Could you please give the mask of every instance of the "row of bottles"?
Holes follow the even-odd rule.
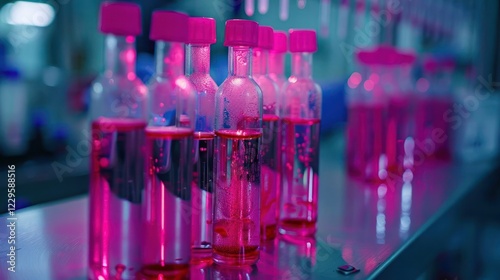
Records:
[[[348,89],[347,97],[348,103],[347,150],[347,168],[349,174],[367,181],[378,182],[393,180],[426,161],[435,160],[449,160],[451,156],[451,133],[447,113],[451,112],[452,103],[451,86],[451,75],[453,67],[448,60],[439,61],[429,57],[423,61],[423,77],[416,82],[413,81],[413,74],[416,58],[415,54],[400,51],[390,46],[380,46],[372,50],[364,50],[357,53],[359,69],[350,76],[347,83]]]
[[[290,30],[289,35],[248,20],[230,20],[226,21],[224,46],[229,48],[229,71],[227,79],[218,87],[210,76],[210,45],[215,43],[215,20],[210,18],[190,18],[185,14],[168,11],[155,11],[152,16],[150,39],[156,42],[155,52],[156,72],[147,85],[142,84],[135,74],[135,37],[141,34],[140,8],[134,3],[106,2],[101,5],[99,30],[105,34],[105,71],[93,82],[91,95],[92,141],[90,201],[90,235],[89,262],[91,279],[125,279],[188,274],[190,264],[215,262],[222,265],[237,266],[254,264],[258,261],[260,243],[274,239],[278,233],[289,236],[315,236],[317,215],[321,89],[312,79],[312,54],[317,50],[316,33],[310,30]],[[286,80],[284,76],[284,57],[288,49],[292,54],[292,75]]]
[[[319,20],[320,35],[325,38],[335,36],[344,41],[349,34],[363,30],[368,33],[373,32],[366,28],[376,22],[385,26],[393,22],[402,28],[397,31],[406,34],[390,34],[397,32],[387,30],[387,37],[416,36],[412,33],[421,31],[423,35],[434,41],[439,41],[443,39],[453,39],[455,31],[453,27],[457,25],[461,25],[471,20],[474,16],[474,9],[481,5],[470,0],[460,1],[450,1],[446,0],[436,1],[420,1],[402,0],[397,2],[378,0],[344,0],[334,1],[330,0],[312,1],[306,4],[307,0],[281,0],[274,2],[267,0],[245,0],[243,7],[246,15],[250,17],[258,13],[264,15],[271,11],[271,16],[276,17],[283,21],[291,20],[290,15],[299,13],[299,17],[308,13],[314,14]],[[397,16],[397,20],[392,19]]]

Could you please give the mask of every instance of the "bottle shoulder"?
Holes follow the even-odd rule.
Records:
[[[218,87],[212,77],[208,74],[196,73],[194,73],[187,77],[193,85],[196,91],[199,92],[215,93],[217,91]]]
[[[125,95],[129,94],[138,95],[147,95],[147,88],[145,84],[138,78],[136,76],[132,77],[128,77],[120,75],[115,75],[101,74],[93,81],[91,87],[91,91],[92,97],[97,98],[104,94],[119,95]]]
[[[148,89],[141,80],[135,77],[127,77],[119,75],[110,75],[102,74],[93,81],[90,92],[91,99],[90,106],[90,115],[92,119],[99,117],[117,118],[129,118],[146,119],[146,104],[148,97]]]
[[[244,92],[242,93],[253,94],[251,93],[262,95],[262,90],[253,78],[247,77],[229,76],[219,87],[216,93],[239,93]]]
[[[128,88],[133,87],[145,87],[145,84],[135,75],[126,76],[124,75],[116,75],[104,73],[102,73],[96,77],[92,83],[93,85],[96,84],[103,85],[101,86],[118,87],[123,86]]]
[[[189,79],[183,75],[178,76],[174,78],[167,77],[155,75],[152,76],[147,85],[150,91],[155,91],[168,92],[179,91],[186,92],[194,94],[195,92],[195,87]]]
[[[293,76],[292,76],[283,84],[282,88],[282,92],[286,93],[301,92],[312,92],[320,94],[322,93],[321,87],[312,79],[308,78],[297,78]]]
[[[255,75],[253,78],[262,90],[264,95],[265,94],[275,94],[279,91],[277,85],[269,76],[265,75]]]

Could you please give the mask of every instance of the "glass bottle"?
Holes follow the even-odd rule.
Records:
[[[382,57],[383,61],[382,68],[383,72],[380,75],[379,80],[387,101],[386,107],[385,134],[385,154],[387,158],[387,179],[392,180],[402,175],[402,166],[399,165],[398,160],[404,147],[406,135],[406,127],[409,122],[410,105],[399,83],[402,79],[398,75],[403,71],[402,64],[403,57],[401,53],[392,47],[387,50],[387,54]]]
[[[194,88],[187,78],[183,74],[184,44],[187,38],[188,16],[184,14],[170,11],[157,11],[152,14],[150,38],[155,42],[156,72],[149,82],[148,87],[150,93],[149,108],[149,122],[146,128],[146,183],[144,209],[144,228],[145,236],[142,242],[143,249],[142,258],[141,277],[188,277],[191,254],[191,190],[193,167],[193,138],[195,123],[195,108],[196,96]]]
[[[274,31],[273,40],[273,46],[269,53],[269,76],[276,84],[278,88],[278,92],[286,81],[286,78],[284,73],[285,63],[285,57],[287,50],[287,37],[286,32],[282,31]]]
[[[216,84],[210,75],[210,45],[216,43],[216,22],[213,18],[190,17],[189,22],[188,39],[186,47],[186,75],[193,84],[197,93],[196,114],[196,122],[194,138],[194,168],[192,190],[192,231],[191,235],[192,249],[192,263],[208,263],[212,261],[213,202],[213,179],[214,135],[215,94],[218,88]]]
[[[423,61],[423,77],[418,80],[417,84],[417,88],[420,92],[417,99],[416,120],[416,132],[414,158],[416,166],[423,163],[423,162],[436,159],[436,143],[433,139],[432,131],[433,132],[435,128],[441,128],[440,122],[444,123],[442,110],[443,106],[439,106],[445,103],[440,102],[438,91],[439,63],[434,57],[426,57]]]
[[[269,55],[269,51],[273,46],[274,35],[272,27],[264,26],[259,26],[258,47],[253,49],[253,67],[252,76],[262,90],[263,100],[263,133],[261,151],[261,189],[260,216],[261,240],[271,240],[276,237],[277,211],[277,197],[279,181],[279,153],[279,139],[278,135],[279,127],[279,114],[278,93],[277,86],[268,74]]]
[[[316,32],[312,30],[290,30],[289,44],[292,55],[292,74],[282,88],[280,113],[281,123],[281,172],[280,213],[278,229],[280,234],[296,236],[312,236],[316,233],[318,190],[319,144],[321,113],[321,104],[322,96],[320,87],[312,80],[312,55],[317,49]]]
[[[390,89],[390,81],[391,77],[387,67],[390,63],[391,49],[386,46],[379,46],[375,51],[370,53],[366,65],[368,70],[367,77],[363,82],[363,100],[365,105],[361,120],[363,132],[363,137],[361,149],[363,152],[363,161],[362,172],[365,181],[375,183],[382,183],[388,178],[387,163],[387,123],[387,101]]]
[[[369,51],[361,51],[356,54],[358,71],[352,73],[347,82],[346,94],[348,112],[346,136],[346,159],[347,171],[350,176],[357,177],[363,177],[365,165],[364,156],[364,152],[367,145],[367,134],[366,121],[367,105],[366,103],[363,85],[363,81],[368,80],[369,74],[367,62],[370,56]]]
[[[391,74],[394,75],[395,83],[398,89],[396,93],[389,97],[388,114],[387,142],[388,146],[392,137],[396,152],[391,155],[388,151],[388,167],[389,173],[399,176],[403,174],[406,170],[413,168],[413,156],[415,131],[414,124],[414,104],[416,103],[414,99],[413,88],[411,77],[413,65],[415,58],[414,54],[398,52],[398,63]]]
[[[215,154],[215,179],[213,255],[215,263],[236,266],[254,265],[259,259],[260,227],[260,175],[261,169],[260,154],[260,145],[262,134],[262,91],[251,77],[252,49],[257,45],[258,31],[258,23],[247,20],[227,20],[225,28],[225,38],[224,45],[229,47],[229,73],[227,78],[221,85],[216,93],[215,118],[216,147]]]
[[[140,8],[136,4],[104,2],[100,8],[100,31],[105,34],[105,71],[92,83],[91,90],[90,112],[92,136],[90,172],[89,221],[89,261],[89,279],[131,279],[139,269],[140,262],[141,220],[141,204],[143,200],[142,194],[144,185],[143,167],[144,131],[147,117],[146,112],[147,89],[135,74],[135,62],[136,58],[135,37],[141,34],[141,19]]]

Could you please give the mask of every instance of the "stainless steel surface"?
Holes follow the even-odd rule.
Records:
[[[369,185],[346,178],[339,154],[340,149],[331,140],[322,143],[320,172],[321,176],[320,189],[318,232],[315,239],[290,242],[283,240],[264,245],[261,259],[256,267],[247,270],[216,267],[192,268],[192,279],[353,279],[401,277],[402,268],[406,279],[417,276],[433,258],[458,222],[461,214],[478,192],[483,192],[494,169],[491,163],[468,165],[422,164],[414,173],[405,175],[406,183],[399,177],[389,183]],[[7,243],[6,216],[0,217],[3,225],[1,232],[0,279],[86,279],[87,229],[87,196],[55,203],[31,207],[17,211],[17,256],[15,273],[8,272],[6,266]],[[346,276],[335,271],[337,267],[348,263],[361,270],[357,273]]]

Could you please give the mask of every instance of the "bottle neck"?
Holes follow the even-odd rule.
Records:
[[[131,36],[125,36],[107,35],[105,38],[105,72],[115,75],[124,75],[130,78],[135,78],[136,49],[135,48],[135,37]]]
[[[305,52],[301,53],[292,53],[292,76],[306,78],[311,78],[312,76],[312,53],[308,53]]]
[[[209,74],[210,70],[210,45],[197,45],[188,44],[186,47],[186,56],[185,63],[186,77],[194,73]]]
[[[176,77],[184,74],[184,44],[177,42],[156,41],[155,48],[155,53],[156,75],[163,77]]]
[[[228,66],[229,76],[250,77],[252,72],[252,50],[250,47],[242,46],[237,46],[233,47],[229,47],[228,60]]]
[[[278,75],[284,75],[284,62],[285,54],[283,53],[276,53],[270,52],[269,55],[269,73],[275,74]]]
[[[254,49],[253,52],[253,62],[252,60],[253,66],[252,73],[255,74],[265,75],[269,73],[268,70],[268,65],[269,51],[261,49]]]

